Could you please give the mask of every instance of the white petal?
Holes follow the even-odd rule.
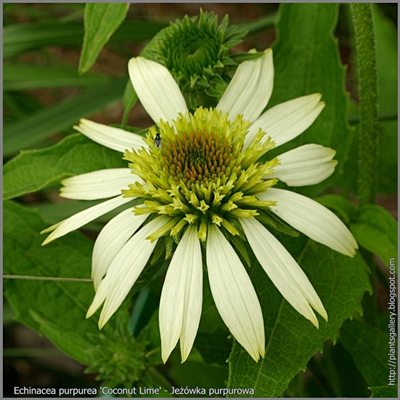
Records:
[[[101,305],[104,301],[104,305],[100,315],[99,324],[100,329],[104,326],[109,319],[119,307],[132,287],[147,263],[158,241],[151,242],[145,238],[156,230],[160,228],[168,221],[168,217],[163,216],[153,220],[138,231],[122,248],[114,258],[108,269],[105,277],[100,283],[94,299],[87,313],[86,318],[90,317]]]
[[[254,122],[257,119],[269,101],[273,87],[274,71],[272,50],[268,48],[263,56],[255,60],[247,61],[241,63],[220,100],[216,108],[224,112],[228,112],[232,122],[238,114],[243,114],[246,121]]]
[[[302,195],[286,190],[271,188],[261,195],[256,196],[261,200],[267,200],[276,201],[278,205],[270,207],[273,212],[285,221],[301,232],[317,242],[321,243],[340,253],[353,257],[358,246],[353,236],[341,220],[332,212],[317,202]]]
[[[45,240],[42,244],[42,246],[68,233],[81,227],[89,222],[110,211],[116,208],[133,200],[133,198],[124,198],[121,196],[119,196],[101,203],[89,208],[74,215],[61,222],[58,223],[42,231],[41,233],[45,233],[53,231]]]
[[[280,164],[274,167],[274,173],[270,175],[266,175],[264,179],[277,178],[290,186],[302,186],[318,184],[324,180],[332,174],[337,164],[337,160],[332,160],[336,152],[329,148],[314,144],[307,144],[284,153],[278,156]]]
[[[67,198],[81,200],[92,200],[113,197],[121,194],[121,189],[129,189],[128,185],[137,182],[137,181],[142,182],[140,178],[133,174],[129,168],[120,168],[116,169],[106,169],[83,174],[62,180],[61,182],[64,186],[61,190],[60,196]]]
[[[302,315],[313,323],[317,327],[319,326],[318,321],[310,305],[327,321],[327,314],[316,292],[305,274],[290,254],[278,240],[254,218],[241,218],[240,221],[244,229],[245,234],[254,253],[259,262],[271,280],[286,300]]]
[[[257,132],[260,127],[275,141],[277,147],[287,142],[296,137],[306,130],[316,119],[326,104],[320,101],[321,95],[317,93],[297,98],[277,105],[268,110],[259,117],[251,126],[245,140],[245,149]]]
[[[96,240],[93,251],[92,262],[92,277],[96,291],[100,282],[112,261],[127,241],[142,224],[149,215],[140,215],[136,216],[133,211],[135,209],[132,207],[120,213],[106,224],[101,231]]]
[[[97,143],[114,150],[124,153],[126,149],[133,149],[137,150],[143,147],[147,147],[142,137],[134,133],[131,133],[121,129],[101,124],[85,119],[81,119],[79,125],[73,127],[78,131]]]
[[[163,286],[160,302],[159,319],[160,331],[162,347],[162,358],[165,363],[180,337],[182,363],[186,360],[192,348],[198,328],[202,309],[202,260],[200,244],[197,234],[197,230],[195,226],[189,226],[181,240],[176,250],[169,266]]]
[[[223,320],[235,338],[248,352],[255,361],[258,361],[260,353],[263,358],[265,350],[264,325],[260,304],[251,281],[235,251],[216,226],[210,225],[208,233],[206,251],[208,273],[211,290],[216,306]]]
[[[129,73],[131,81],[141,103],[155,123],[158,123],[161,119],[167,122],[171,122],[178,117],[179,113],[185,114],[187,110],[186,103],[178,85],[167,68],[153,61],[148,60],[142,57],[131,58],[128,64]]]

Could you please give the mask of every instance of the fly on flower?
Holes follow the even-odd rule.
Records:
[[[162,140],[159,132],[157,132],[155,136],[154,142],[154,146],[157,147],[162,147]]]
[[[167,235],[181,237],[167,271],[160,299],[159,322],[163,362],[167,360],[179,339],[183,363],[188,358],[196,336],[202,311],[203,258],[214,302],[223,320],[235,338],[256,362],[265,352],[264,324],[260,303],[247,272],[229,239],[241,232],[261,266],[288,303],[317,328],[319,324],[315,311],[327,322],[328,316],[322,302],[305,273],[290,254],[261,221],[260,215],[273,212],[285,222],[312,239],[350,257],[354,256],[357,244],[351,233],[336,215],[315,201],[292,191],[273,187],[280,180],[291,186],[315,185],[332,174],[336,165],[334,150],[315,144],[307,144],[284,153],[269,161],[260,161],[262,155],[300,135],[314,122],[324,107],[320,94],[310,94],[275,106],[262,113],[272,93],[274,73],[272,50],[267,49],[262,57],[241,63],[216,108],[204,109],[200,107],[190,114],[179,87],[168,70],[160,64],[138,57],[129,61],[129,72],[133,86],[142,104],[158,127],[150,129],[144,141],[138,135],[82,119],[77,130],[98,143],[121,152],[129,164],[127,168],[98,171],[66,179],[62,183],[61,195],[73,199],[109,199],[45,230],[50,233],[45,244],[126,203],[127,209],[112,219],[100,232],[93,249],[92,276],[96,293],[86,317],[91,316],[103,305],[98,325],[101,329],[119,307],[145,267],[159,239]],[[134,199],[144,199],[141,205],[128,206]],[[153,146],[158,139],[162,139],[162,147]]]

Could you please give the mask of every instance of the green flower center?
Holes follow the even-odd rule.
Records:
[[[277,163],[277,159],[261,163],[257,162],[260,156],[272,148],[274,144],[261,129],[247,148],[243,150],[244,140],[250,124],[239,115],[233,122],[229,121],[229,115],[215,109],[198,108],[193,114],[180,115],[173,125],[161,121],[158,125],[159,132],[151,127],[145,140],[149,148],[137,151],[127,151],[124,157],[131,162],[130,167],[133,173],[142,178],[144,182],[130,185],[130,190],[123,190],[124,196],[144,198],[144,204],[136,207],[135,214],[154,213],[171,216],[170,223],[149,238],[153,240],[168,233],[175,235],[187,224],[197,224],[199,238],[205,241],[208,225],[212,223],[225,228],[233,235],[239,234],[234,227],[237,217],[251,217],[257,215],[257,209],[270,207],[274,202],[259,201],[256,196],[276,183],[276,179],[264,179],[265,174],[270,174]]]
[[[221,138],[213,132],[192,131],[190,132],[183,132],[182,136],[177,136],[170,140],[166,140],[161,150],[161,154],[160,163],[165,170],[165,175],[169,181],[173,181],[177,184],[184,185],[186,189],[195,191],[200,198],[202,191],[205,187],[212,186],[215,181],[220,177],[224,182],[230,175],[231,171],[239,168],[239,153],[237,147],[235,149],[232,143],[227,143],[226,138]],[[238,172],[240,175],[240,168]]]

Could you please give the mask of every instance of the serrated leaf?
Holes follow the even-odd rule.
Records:
[[[87,350],[95,346],[89,337],[97,337],[100,332],[97,325],[98,317],[86,318],[86,312],[94,297],[94,289],[90,277],[93,242],[78,232],[71,233],[61,240],[42,247],[43,236],[39,232],[48,226],[42,221],[37,213],[10,201],[5,201],[3,209],[4,221],[3,227],[4,235],[4,259],[3,274],[51,278],[73,278],[73,281],[16,279],[5,278],[3,282],[4,294],[16,314],[15,319],[49,338],[54,344],[68,355],[85,364],[91,364],[90,354]],[[126,313],[126,304],[125,302],[102,330],[102,335],[110,336],[116,328],[119,313]]]
[[[346,349],[351,355],[356,366],[369,386],[376,386],[383,385],[388,382],[389,369],[388,362],[388,334],[357,320],[345,322],[342,327],[340,341]]]
[[[398,230],[397,223],[391,215],[386,210],[379,206],[375,205],[366,205],[361,208],[357,223],[349,225],[354,236],[361,246],[380,257],[386,266],[389,268],[390,264],[390,259],[397,257],[397,251],[398,241],[397,234]]]
[[[345,71],[341,63],[337,42],[333,36],[338,14],[338,4],[319,4],[282,4],[277,25],[277,42],[272,46],[274,53],[274,67],[275,71],[273,92],[268,107],[305,95],[315,93],[321,93],[326,106],[313,124],[297,138],[282,146],[276,152],[271,152],[271,158],[275,155],[304,144],[315,143],[337,150],[335,158],[339,163],[333,175],[319,184],[295,189],[301,193],[310,196],[314,196],[334,184],[340,176],[340,172],[349,149],[354,132],[347,124],[347,112],[348,94],[344,92]]]
[[[107,43],[111,36],[123,21],[129,8],[129,3],[87,3],[85,7],[84,23],[85,27],[85,34],[78,71],[82,74],[88,71],[96,61],[97,57],[105,44]]]
[[[94,318],[86,319],[85,315],[94,295],[94,290],[91,282],[67,281],[50,281],[6,278],[3,283],[5,296],[16,313],[16,320],[49,337],[58,346],[71,356],[83,362],[87,361],[80,353],[77,345],[69,348],[64,340],[73,341],[79,336],[81,344],[87,340],[86,333],[98,333],[97,323]],[[23,207],[11,202],[4,202],[4,265],[3,270],[4,274],[30,276],[85,279],[90,279],[92,242],[79,233],[72,233],[63,239],[45,247],[40,246],[43,239],[39,232],[47,226],[43,223],[35,212],[28,211]]]
[[[122,154],[95,143],[80,134],[75,134],[69,136],[56,145],[50,148],[42,150],[34,150],[23,152],[4,166],[3,173],[3,193],[4,199],[8,199],[37,191],[58,182],[65,177],[101,169],[121,167],[127,167],[126,163],[122,160]]]

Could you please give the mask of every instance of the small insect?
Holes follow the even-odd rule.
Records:
[[[162,140],[159,132],[157,132],[154,140],[154,147],[162,147]]]

